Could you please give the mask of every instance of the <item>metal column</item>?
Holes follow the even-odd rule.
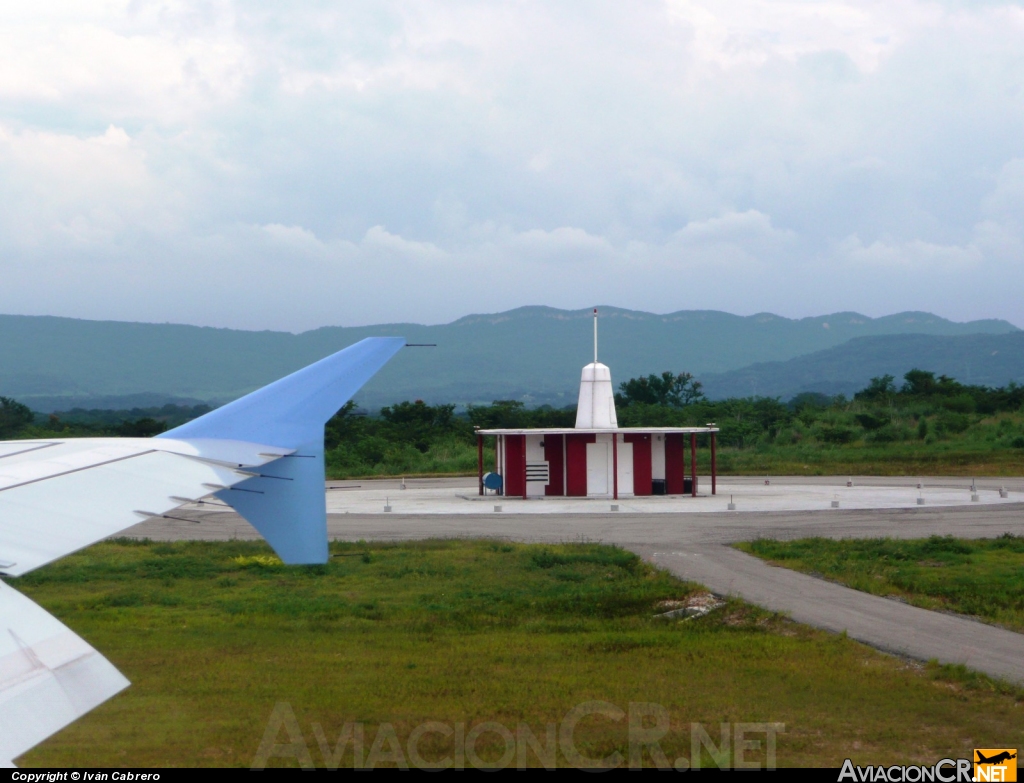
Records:
[[[522,436],[522,472],[524,488],[523,489],[523,499],[528,499],[527,465],[527,459],[526,455],[527,449],[526,435],[525,432]]]
[[[618,479],[617,472],[618,474],[617,453],[617,434],[613,432],[613,499],[618,499]]]
[[[711,464],[711,494],[716,495],[716,433],[711,431],[710,436]]]
[[[691,467],[691,497],[697,497],[697,475],[696,452],[696,433],[690,433],[690,445]]]
[[[479,494],[480,496],[484,495],[483,472],[483,436],[478,434],[477,438],[478,440],[478,468],[479,490]]]

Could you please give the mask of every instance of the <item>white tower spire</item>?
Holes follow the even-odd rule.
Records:
[[[614,429],[618,427],[610,369],[606,366],[598,362],[597,327],[597,308],[594,308],[594,362],[585,366],[582,371],[575,428],[596,429]]]

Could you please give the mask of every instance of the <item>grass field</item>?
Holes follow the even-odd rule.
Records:
[[[387,732],[394,730],[400,753],[426,720],[455,734],[426,733],[417,746],[428,762],[473,746],[464,763],[495,761],[507,747],[498,726],[469,741],[485,722],[497,722],[519,740],[523,724],[549,749],[548,723],[559,730],[558,766],[567,764],[566,747],[593,759],[630,752],[627,714],[667,715],[669,726],[659,745],[670,763],[693,756],[694,722],[720,747],[722,723],[768,722],[785,724],[777,748],[779,765],[839,765],[847,755],[859,763],[931,762],[970,753],[970,748],[1024,746],[1024,693],[960,669],[923,666],[877,653],[844,637],[816,631],[734,601],[704,617],[686,621],[655,619],[652,615],[699,590],[617,548],[586,544],[546,546],[479,541],[434,541],[382,545],[332,543],[332,560],[325,567],[284,568],[261,542],[117,542],[97,545],[11,583],[61,618],[103,653],[132,680],[133,686],[19,760],[24,765],[252,765],[273,713],[284,722],[269,740],[305,746],[317,767],[330,760],[345,724],[362,724],[366,764],[396,752]],[[571,709],[598,700],[614,712],[580,719],[570,745],[560,741]],[[348,744],[331,765],[352,766],[354,749]],[[746,757],[765,764],[764,744]],[[295,746],[290,756],[269,763],[297,764]],[[646,765],[659,756],[649,748],[640,755]]]
[[[964,439],[927,444],[913,441],[880,445],[861,442],[841,445],[820,444],[760,445],[748,448],[725,448],[719,450],[718,467],[720,474],[787,475],[964,476],[1024,476],[1024,451],[1014,448],[1001,448],[987,442],[975,442]],[[710,470],[710,459],[704,454],[703,470]]]
[[[1004,536],[994,539],[957,539],[950,537],[933,537],[921,540],[874,539],[860,540],[836,540],[816,538],[785,542],[766,539],[736,544],[743,550],[781,566],[826,577],[862,591],[884,596],[897,596],[915,605],[929,609],[942,609],[973,616],[1024,633],[1024,537]]]
[[[841,446],[801,445],[723,449],[719,451],[719,474],[788,475],[957,476],[1024,476],[1024,452],[1016,449],[992,449],[986,445],[955,442],[927,445],[909,442],[882,446],[861,443]],[[709,471],[709,457],[702,469]]]

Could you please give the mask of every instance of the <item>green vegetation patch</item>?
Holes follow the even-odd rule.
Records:
[[[962,384],[952,378],[916,369],[906,373],[899,388],[891,375],[875,378],[851,399],[814,393],[801,393],[786,403],[776,398],[757,397],[708,400],[692,374],[667,372],[630,379],[620,384],[616,400],[620,425],[631,427],[700,426],[712,421],[718,425],[718,471],[723,474],[824,475],[1020,475],[1024,470],[1024,387],[1012,383],[998,388]],[[478,464],[476,429],[573,427],[576,416],[575,405],[559,409],[546,405],[529,409],[521,400],[498,400],[458,412],[454,404],[431,405],[416,399],[381,408],[375,416],[349,400],[325,426],[325,456],[327,476],[333,479],[379,476],[475,475]],[[43,438],[113,435],[140,437],[154,435],[210,410],[205,406],[168,406],[127,411],[74,410],[45,417],[8,398],[0,397],[0,437]],[[704,475],[711,469],[707,436],[699,435],[698,468]],[[495,463],[495,438],[484,437],[484,470],[491,470]]]
[[[855,539],[837,540],[814,538],[791,541],[763,539],[737,544],[738,548],[778,565],[834,580],[853,588],[881,596],[896,596],[923,608],[948,610],[976,617],[1024,633],[1024,538],[1007,534],[996,539],[961,539],[935,536],[919,540],[877,539]]]
[[[700,590],[618,548],[588,544],[526,545],[488,541],[433,541],[395,544],[333,543],[327,566],[285,567],[259,542],[104,542],[19,579],[9,580],[102,651],[134,685],[19,760],[33,766],[177,765],[251,765],[273,714],[289,713],[315,764],[353,765],[352,745],[333,755],[346,723],[363,727],[365,755],[392,728],[403,750],[416,727],[431,721],[470,732],[490,720],[517,733],[525,725],[544,746],[549,726],[563,727],[572,708],[600,700],[626,713],[659,704],[671,722],[660,746],[670,761],[691,756],[692,724],[700,723],[715,742],[721,742],[721,723],[766,722],[786,724],[778,743],[778,764],[837,765],[848,755],[859,763],[927,762],[968,752],[973,744],[995,747],[1023,745],[1020,692],[966,672],[911,664],[873,651],[844,637],[812,630],[734,600],[703,618],[683,621],[653,617]],[[582,718],[574,731],[575,748],[586,757],[629,756],[628,718]],[[435,732],[421,738],[421,757],[433,761],[453,752],[454,737]],[[497,760],[506,746],[500,733],[476,731],[476,759]],[[559,745],[558,765],[568,761]],[[283,728],[277,743],[290,742]]]

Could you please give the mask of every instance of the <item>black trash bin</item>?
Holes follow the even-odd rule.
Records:
[[[666,495],[666,479],[652,479],[652,495]]]

